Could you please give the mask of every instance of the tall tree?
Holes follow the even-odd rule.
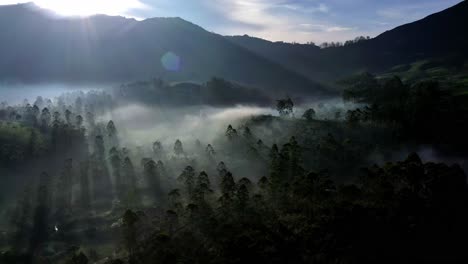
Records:
[[[40,115],[42,129],[44,130],[47,129],[51,122],[51,116],[50,112],[48,108],[43,108],[41,112],[41,117]]]
[[[245,139],[249,142],[254,142],[255,139],[249,127],[247,126],[245,126],[243,130],[243,135]]]
[[[174,145],[174,153],[178,156],[185,155],[182,143],[179,139],[177,139]]]
[[[65,211],[71,208],[72,197],[73,171],[72,172],[73,163],[72,159],[68,159],[64,161],[63,168],[60,175],[58,183],[57,198],[57,203],[60,211]]]
[[[91,112],[86,112],[86,120],[89,126],[89,127],[94,128],[95,126],[95,118],[93,113]]]
[[[137,229],[136,224],[139,220],[139,219],[138,215],[134,212],[130,210],[128,210],[124,213],[123,220],[123,231],[124,243],[127,250],[130,256],[132,256],[135,251],[138,244],[137,241]]]
[[[162,143],[160,141],[156,141],[154,142],[153,143],[152,148],[155,159],[161,159],[163,158],[164,150]]]
[[[72,112],[68,109],[66,109],[65,114],[65,118],[66,122],[68,125],[72,125],[71,121],[72,119]]]
[[[185,191],[191,200],[194,194],[195,182],[195,172],[192,166],[187,166],[183,171],[179,177],[178,176],[178,181],[182,182],[183,186],[184,184]]]
[[[123,181],[125,186],[126,194],[126,199],[131,207],[136,207],[141,205],[141,197],[138,189],[136,175],[134,167],[132,162],[130,158],[128,156],[124,159],[122,171],[123,173]]]
[[[270,179],[272,186],[273,190],[277,189],[281,184],[280,182],[281,172],[280,156],[278,146],[274,144],[271,149],[269,154],[270,162]]]
[[[114,178],[115,186],[115,190],[118,198],[121,200],[124,194],[123,186],[121,174],[122,163],[121,161],[120,154],[117,149],[114,146],[109,152],[111,168],[112,168],[112,173]]]
[[[99,135],[95,137],[94,146],[94,155],[96,159],[100,161],[104,161],[105,157],[105,148],[103,136]]]
[[[205,152],[207,156],[209,161],[211,162],[215,162],[215,157],[216,153],[214,149],[211,144],[208,144],[205,150]]]
[[[109,142],[110,146],[115,147],[119,146],[117,129],[116,128],[114,123],[111,119],[106,126],[107,135],[109,139]]]
[[[237,138],[238,134],[237,135],[237,130],[232,127],[232,125],[228,125],[227,129],[226,130],[225,134],[228,139],[229,140],[233,140]]]
[[[12,248],[15,252],[20,252],[26,247],[27,243],[27,236],[29,232],[29,219],[31,212],[31,203],[30,190],[26,189],[21,197],[18,201],[15,210],[14,214],[11,220],[12,227],[13,233],[10,239],[10,243]]]
[[[157,168],[157,164],[151,159],[150,159],[144,163],[144,174],[147,182],[149,186],[154,194],[156,199],[160,202],[162,197],[163,197],[162,192],[160,175]]]
[[[231,172],[225,172],[227,173],[223,173],[221,181],[221,187],[220,185],[221,192],[223,195],[227,195],[231,197],[234,195],[236,185],[233,176]]]
[[[75,118],[75,124],[77,128],[82,128],[83,124],[83,117],[81,115],[77,115]]]
[[[293,111],[294,105],[293,101],[288,97],[289,98],[277,100],[277,104],[276,106],[278,113],[279,111],[280,116],[288,116],[292,115]]]
[[[302,117],[308,121],[311,121],[315,119],[316,115],[316,113],[314,109],[310,108],[311,109],[308,109],[304,112]]]
[[[90,209],[91,206],[89,184],[89,173],[88,175],[89,167],[89,162],[90,161],[86,160],[80,163],[80,198],[82,207],[86,210]]]
[[[39,185],[37,193],[37,200],[33,218],[33,226],[31,232],[31,236],[29,246],[29,252],[32,257],[38,248],[45,242],[49,239],[49,224],[50,202],[50,197],[49,188],[50,180],[48,174],[44,172],[40,176]]]

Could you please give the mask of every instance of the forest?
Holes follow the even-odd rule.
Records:
[[[194,103],[183,112],[180,105],[186,94],[164,92],[169,88],[161,81],[142,82],[106,90],[70,91],[53,98],[38,97],[30,102],[26,99],[16,104],[2,103],[0,110],[0,163],[2,177],[0,237],[0,263],[239,263],[254,262],[281,263],[398,263],[445,260],[456,261],[468,258],[461,242],[468,234],[466,163],[455,164],[466,158],[466,96],[453,94],[453,86],[432,81],[408,83],[397,77],[382,78],[365,73],[342,80],[343,97],[298,103],[288,97],[269,102],[268,111],[248,114],[213,95],[213,99],[230,110],[206,110],[209,101]],[[205,99],[210,86],[232,86],[226,80],[214,79],[197,88]],[[127,111],[147,108],[149,119],[132,120],[136,116],[124,117]],[[168,98],[163,105],[157,103],[133,105],[150,96]],[[145,123],[150,121],[161,124],[157,128],[135,127],[135,123]]]
[[[118,0],[41,0],[31,3],[0,0],[0,264],[223,264],[264,263],[273,264],[468,263],[466,244],[468,233],[468,39],[462,28],[468,28],[468,0],[373,1],[245,0],[192,1],[186,0]]]

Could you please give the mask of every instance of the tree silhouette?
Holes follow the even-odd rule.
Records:
[[[178,156],[185,155],[185,154],[182,143],[178,138],[175,142],[174,147],[174,152],[176,156]]]
[[[303,115],[302,117],[308,121],[312,121],[316,117],[316,113],[314,109],[310,108],[311,109],[306,110]]]
[[[284,117],[286,116],[290,116],[293,112],[294,104],[292,100],[288,97],[289,98],[277,100],[277,102],[276,107],[279,114],[279,115]]]

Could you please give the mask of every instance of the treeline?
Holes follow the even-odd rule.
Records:
[[[343,99],[363,103],[367,106],[348,111],[346,118],[350,123],[363,122],[374,122],[387,124],[394,127],[402,140],[414,140],[418,142],[445,146],[462,151],[468,146],[466,135],[468,131],[468,110],[466,106],[467,100],[466,96],[455,94],[450,87],[442,86],[438,81],[421,81],[414,83],[404,83],[400,78],[378,79],[372,75],[366,73],[345,80],[340,83],[346,87],[343,93]]]
[[[5,167],[9,167],[44,156],[63,155],[72,157],[86,151],[88,143],[85,137],[87,132],[93,133],[96,123],[96,117],[112,109],[113,100],[108,94],[100,92],[77,92],[62,95],[53,100],[39,96],[32,104],[25,99],[22,104],[9,106],[7,102],[3,102],[0,107],[0,164]],[[86,132],[86,127],[93,128]]]
[[[89,159],[80,163],[77,170],[72,160],[66,160],[55,189],[52,178],[44,172],[40,177],[34,202],[26,191],[18,203],[12,221],[13,226],[10,241],[13,250],[1,256],[5,260],[54,259],[43,255],[42,248],[52,242],[76,243],[85,238],[70,236],[77,228],[77,215],[112,208],[112,214],[119,218],[117,226],[120,236],[113,236],[117,246],[114,256],[106,263],[181,263],[242,263],[250,261],[308,263],[312,262],[331,263],[425,261],[437,259],[457,261],[467,257],[460,241],[468,232],[466,227],[468,195],[465,173],[457,166],[422,162],[416,154],[410,155],[405,161],[367,168],[362,171],[362,176],[351,184],[335,183],[326,172],[315,172],[304,169],[303,150],[294,137],[281,146],[266,147],[246,126],[238,130],[231,126],[226,129],[224,150],[234,155],[242,148],[247,152],[238,153],[247,159],[266,163],[265,176],[255,179],[232,174],[229,164],[218,160],[221,156],[212,144],[200,148],[203,154],[188,152],[180,140],[176,140],[171,148],[165,148],[161,142],[155,141],[151,147],[150,157],[134,162],[139,155],[119,146],[119,141],[107,144],[118,132],[110,120],[105,136],[96,136]],[[88,263],[103,258],[93,251],[86,252],[76,248],[61,257],[68,263]],[[99,240],[98,232],[111,232],[98,229],[92,224],[86,227],[83,235]],[[79,179],[80,193],[77,199],[71,197],[73,177]]]
[[[47,147],[22,163],[27,164],[36,160],[47,163],[43,173],[32,178],[24,185],[25,191],[18,197],[16,206],[10,212],[10,231],[6,233],[10,249],[1,259],[31,263],[59,258],[59,256],[48,256],[45,251],[49,245],[60,243],[66,245],[89,242],[95,240],[99,243],[99,236],[109,236],[111,231],[99,224],[91,224],[100,218],[99,214],[109,210],[113,213],[111,219],[116,219],[128,208],[145,210],[155,206],[167,206],[167,192],[179,186],[191,186],[186,190],[192,198],[200,195],[199,180],[192,174],[199,173],[207,185],[202,192],[211,191],[209,184],[213,180],[214,174],[226,166],[220,159],[227,156],[232,160],[241,157],[244,161],[255,163],[267,158],[268,147],[253,135],[248,127],[243,127],[238,130],[229,125],[226,131],[224,150],[216,151],[213,144],[202,145],[198,139],[192,146],[185,148],[181,140],[176,140],[172,147],[166,148],[162,142],[156,141],[150,146],[138,147],[134,149],[123,147],[120,142],[119,131],[112,120],[106,123],[96,120],[98,114],[108,111],[112,104],[107,102],[107,94],[91,94],[92,101],[83,97],[67,95],[48,105],[41,104],[42,99],[38,98],[32,107],[26,102],[22,105],[4,107],[6,113],[15,113],[15,120],[7,119],[3,121],[6,125],[26,127],[35,131],[43,138]],[[70,102],[70,96],[73,100],[72,104],[56,102]],[[51,117],[49,108],[55,112]],[[250,181],[246,177],[241,181]],[[99,102],[95,106],[92,102]]]
[[[324,174],[304,171],[298,156],[300,149],[293,138],[280,151],[274,146],[270,152],[270,173],[255,183],[245,178],[236,181],[223,163],[218,165],[217,187],[204,172],[197,173],[188,166],[179,177],[181,187],[168,193],[168,205],[158,210],[158,218],[153,218],[142,211],[127,210],[123,216],[122,229],[122,242],[126,250],[108,263],[181,263],[237,263],[254,262],[283,263],[287,262],[300,263],[330,263],[421,262],[438,260],[459,261],[467,257],[462,242],[467,234],[467,191],[466,176],[458,166],[422,162],[416,154],[410,155],[405,161],[387,164],[383,167],[374,166],[363,171],[363,176],[355,184],[337,185]]]
[[[368,106],[347,112],[345,123],[338,114],[330,121],[317,120],[317,111],[309,107],[299,118],[294,117],[294,102],[289,98],[278,100],[276,106],[280,117],[256,116],[239,125],[227,125],[223,134],[209,142],[176,139],[172,142],[158,140],[142,146],[125,146],[124,128],[103,116],[121,103],[103,92],[70,93],[53,100],[38,98],[32,105],[27,102],[15,106],[1,105],[0,137],[14,138],[17,134],[26,158],[13,161],[1,159],[12,168],[42,163],[41,171],[35,166],[13,206],[6,213],[9,220],[4,240],[0,244],[5,250],[0,256],[0,263],[222,263],[266,262],[271,263],[368,263],[423,262],[431,260],[460,261],[468,258],[461,242],[467,236],[468,204],[466,176],[459,166],[423,162],[417,154],[411,154],[405,161],[369,166],[367,160],[371,152],[392,144],[373,125],[368,132],[366,123],[383,123],[383,132],[394,127],[409,139],[411,129],[422,129],[419,119],[428,113],[441,112],[450,94],[432,83],[404,84],[397,79],[379,80],[369,74],[346,82],[345,98]],[[335,180],[347,175],[347,181]],[[0,138],[2,146],[10,143]],[[272,133],[258,133],[265,129]]]
[[[348,40],[344,42],[325,42],[321,44],[320,43],[320,48],[324,49],[327,48],[331,48],[347,46],[365,41],[372,39],[369,36],[365,37],[363,36],[359,36],[352,40]],[[313,44],[312,42],[311,44]]]
[[[240,103],[262,105],[268,105],[271,100],[262,90],[246,87],[239,84],[233,83],[221,78],[214,77],[205,83],[201,84],[187,82],[171,84],[166,83],[160,79],[154,79],[150,81],[143,81],[127,84],[114,89],[114,95],[116,100],[120,102],[130,102],[143,103],[149,105],[174,106],[208,105],[213,106],[232,106]]]

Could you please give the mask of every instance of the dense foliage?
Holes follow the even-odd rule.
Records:
[[[369,104],[364,110],[350,110],[345,121],[334,108],[325,120],[319,118],[327,108],[321,104],[305,110],[303,114],[295,117],[295,103],[289,98],[278,100],[276,107],[280,117],[264,115],[250,117],[235,125],[227,124],[225,131],[210,142],[174,140],[172,145],[166,141],[156,140],[145,146],[124,146],[126,129],[113,121],[104,119],[123,103],[118,95],[111,96],[103,92],[79,92],[64,94],[53,101],[39,96],[32,105],[26,101],[18,105],[1,104],[0,143],[2,147],[1,165],[7,173],[1,181],[16,192],[4,188],[6,210],[2,213],[8,221],[0,222],[6,231],[0,241],[2,263],[198,263],[243,263],[252,261],[274,263],[306,263],[415,262],[433,260],[461,260],[467,257],[460,242],[467,234],[467,187],[465,175],[461,167],[422,161],[416,153],[401,162],[372,165],[376,155],[389,156],[400,143],[405,143],[396,131],[403,131],[409,136],[422,125],[420,115],[443,114],[447,93],[442,93],[435,83],[423,83],[409,86],[396,79],[385,81],[366,75],[347,82],[346,98]],[[224,81],[213,79],[207,86],[216,85]],[[435,140],[429,136],[420,139]]]
[[[343,93],[343,99],[365,103],[364,107],[348,111],[347,118],[349,122],[374,122],[392,124],[398,131],[403,138],[409,138],[424,143],[434,143],[454,148],[463,149],[468,146],[466,135],[468,131],[468,118],[467,99],[465,95],[455,94],[451,86],[442,86],[436,81],[422,81],[414,83],[404,83],[396,76],[389,79],[378,80],[375,76],[366,73],[345,80],[341,82],[346,88]]]

